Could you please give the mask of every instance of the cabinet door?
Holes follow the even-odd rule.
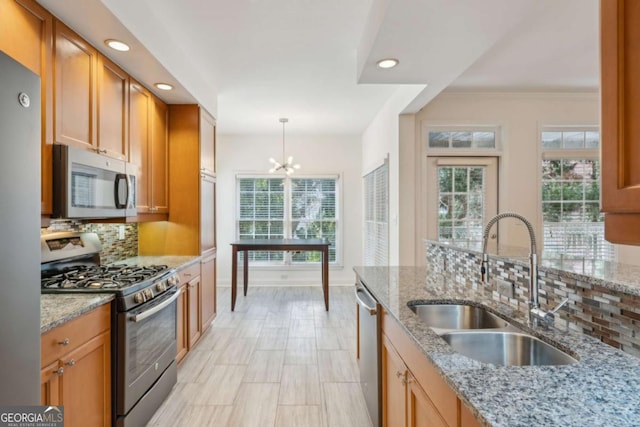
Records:
[[[111,427],[111,389],[110,332],[106,331],[90,340],[62,359],[61,364],[64,369],[64,374],[60,377],[62,382],[62,403],[65,408],[65,426],[70,427],[80,426],[85,427]]]
[[[128,94],[129,88],[128,75],[120,68],[103,55],[99,55],[98,78],[98,148],[100,152],[119,159],[127,160],[128,150]]]
[[[188,320],[189,310],[187,291],[188,287],[185,284],[180,287],[180,295],[177,301],[177,352],[176,361],[179,363],[187,353],[188,349],[188,337],[189,333],[188,326],[189,318]]]
[[[59,361],[56,361],[47,366],[42,368],[40,376],[41,380],[40,382],[41,386],[41,405],[53,406],[57,406],[61,404],[60,397],[60,383],[59,378],[63,373],[64,368],[60,371]]]
[[[201,261],[201,329],[203,333],[210,326],[216,315],[216,254]]]
[[[137,211],[140,213],[149,213],[151,205],[149,187],[150,187],[149,176],[150,165],[149,160],[150,119],[151,93],[138,83],[131,79],[130,89],[129,134],[129,148],[130,152],[129,161],[133,164],[137,166],[138,170],[136,176],[136,195]]]
[[[52,210],[52,145],[53,140],[52,111],[52,58],[53,16],[33,0],[3,0],[0,4],[0,49],[39,76],[41,80],[41,101],[42,115],[41,130],[42,134],[41,143],[41,214],[50,214]]]
[[[600,9],[601,15],[601,154],[602,162],[601,166],[602,180],[601,197],[602,209],[605,213],[605,238],[613,243],[640,244],[640,122],[637,118],[640,114],[640,82],[637,77],[640,72],[640,50],[637,43],[640,38],[640,28],[637,24],[640,19],[640,3],[621,0],[602,0]]]
[[[406,390],[407,370],[402,360],[396,352],[387,338],[383,334],[382,361],[382,385],[383,395],[382,399],[383,409],[383,427],[401,427],[407,425],[406,399]]]
[[[201,290],[201,282],[200,275],[191,280],[188,284],[188,290],[187,294],[188,300],[188,310],[189,314],[188,331],[188,346],[190,350],[193,347],[199,339],[202,331],[201,326],[201,314],[200,310]]]
[[[215,177],[202,173],[200,183],[200,252],[202,253],[216,248],[215,221],[215,198],[216,182]]]
[[[416,381],[411,372],[407,372],[407,397],[408,427],[447,427],[447,425],[441,417],[437,410],[425,392]]]
[[[54,23],[55,40],[54,45],[54,98],[55,140],[60,143],[79,147],[93,149],[97,148],[96,110],[97,52],[94,48],[74,32],[57,20]]]
[[[215,149],[216,127],[216,123],[214,118],[201,108],[200,111],[200,164],[201,172],[212,175],[216,173],[215,164]]]
[[[150,156],[151,209],[155,213],[169,213],[168,165],[168,109],[166,104],[156,97],[153,97],[151,118],[152,122],[151,131]]]

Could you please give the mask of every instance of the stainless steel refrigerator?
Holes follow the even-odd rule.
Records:
[[[40,221],[40,179],[41,175],[40,158],[41,123],[40,78],[0,50],[0,406],[19,405],[40,405],[40,241],[39,237]]]

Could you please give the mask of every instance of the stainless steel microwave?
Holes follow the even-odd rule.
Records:
[[[136,215],[136,177],[134,173],[138,168],[124,161],[112,158],[86,150],[55,144],[53,148],[53,216],[57,218],[108,218],[132,216]]]

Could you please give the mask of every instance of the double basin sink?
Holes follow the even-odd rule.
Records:
[[[502,318],[480,307],[462,304],[426,304],[409,302],[408,306],[426,325],[430,327],[438,334],[457,352],[467,357],[485,363],[503,366],[528,366],[565,365],[576,363],[576,359],[551,345],[529,334],[523,332]]]

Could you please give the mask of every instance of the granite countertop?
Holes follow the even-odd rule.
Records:
[[[156,256],[139,256],[127,258],[114,263],[115,264],[127,264],[131,265],[135,264],[140,265],[166,265],[171,268],[183,269],[196,262],[200,261],[201,256],[179,255],[160,255]]]
[[[50,330],[86,313],[99,306],[110,302],[116,298],[113,294],[105,293],[76,294],[70,293],[63,294],[41,294],[41,334]],[[116,262],[115,264],[129,264],[150,265],[155,264],[166,265],[172,268],[182,269],[200,260],[200,256],[137,256]]]
[[[113,294],[103,293],[94,293],[90,294],[42,294],[40,302],[41,310],[41,333],[44,333],[92,310],[97,307],[110,302],[115,298]]]
[[[483,289],[470,289],[442,275],[427,277],[427,269],[418,267],[355,267],[355,271],[371,292],[392,316],[396,318],[419,348],[439,371],[445,380],[483,425],[508,427],[553,425],[572,426],[640,426],[640,359],[622,352],[591,337],[573,332],[554,329],[545,331],[530,324],[522,312],[493,300]],[[524,330],[566,351],[579,360],[576,364],[562,366],[518,367],[504,367],[481,363],[456,353],[447,343],[421,321],[407,306],[407,301],[464,302],[485,307]]]

